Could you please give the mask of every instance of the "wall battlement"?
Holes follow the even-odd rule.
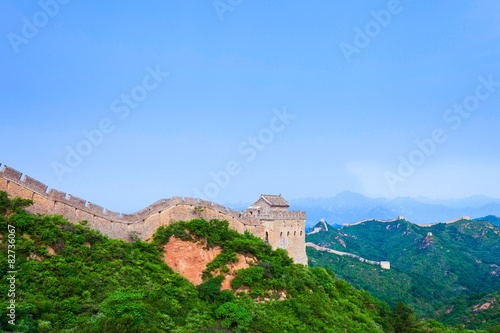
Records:
[[[257,218],[263,220],[269,220],[290,219],[305,219],[307,214],[303,211],[269,211],[267,212],[263,212],[257,215],[252,216],[247,213],[246,212],[245,217],[252,219],[253,218]]]
[[[348,256],[350,257],[369,264],[380,266],[384,269],[390,269],[390,262],[388,261],[375,261],[366,259],[354,254],[338,251],[328,248],[316,245],[316,244],[307,241],[306,245],[307,247],[311,247],[319,251],[323,251],[331,253],[342,256]]]
[[[349,224],[347,223],[343,224],[343,227],[345,227],[357,225],[367,222],[371,222],[388,223],[395,222],[400,220],[404,220],[404,218],[403,216],[399,216],[398,218],[390,220],[369,219],[364,220],[356,222],[356,223]]]
[[[47,185],[28,176],[24,175],[20,172],[10,167],[4,165],[2,171],[0,171],[0,177],[32,191],[36,194],[56,202],[64,203],[76,209],[79,209],[102,217],[108,219],[112,222],[129,224],[132,223],[138,223],[153,212],[166,210],[177,205],[187,205],[211,208],[222,213],[225,213],[234,217],[241,218],[251,224],[254,219],[241,216],[240,213],[219,204],[195,198],[187,197],[173,197],[169,199],[162,199],[139,211],[132,214],[126,214],[112,211],[91,202],[70,194],[53,189],[49,189]]]
[[[72,223],[76,223],[82,220],[87,220],[90,227],[107,235],[111,238],[129,240],[132,234],[140,235],[143,240],[150,238],[161,225],[167,225],[175,221],[203,218],[209,220],[214,218],[228,221],[231,228],[241,233],[248,231],[268,242],[274,249],[278,247],[286,249],[295,262],[307,265],[307,258],[305,251],[305,212],[286,211],[278,212],[269,212],[260,216],[250,217],[242,211],[236,211],[222,205],[201,199],[186,197],[175,197],[159,200],[145,208],[131,214],[121,213],[109,210],[101,206],[73,195],[50,188],[46,185],[14,169],[4,165],[0,175],[0,191],[5,191],[12,197],[20,197],[33,200],[34,204],[26,210],[36,213],[52,215],[61,215]],[[279,237],[269,236],[279,233]]]

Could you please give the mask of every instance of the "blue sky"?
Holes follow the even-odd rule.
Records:
[[[433,198],[455,198],[478,194],[500,198],[500,156],[498,152],[500,117],[500,4],[495,0],[425,2],[421,1],[305,1],[255,0],[118,2],[51,0],[17,2],[9,0],[0,2],[0,92],[1,132],[0,161],[54,187],[117,211],[133,212],[161,198],[176,196],[199,196],[221,203],[252,202],[262,193],[281,194],[286,198],[327,197],[348,189],[373,197],[422,196]]]

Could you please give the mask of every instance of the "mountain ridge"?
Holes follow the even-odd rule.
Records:
[[[372,220],[336,229],[328,227],[328,231],[323,229],[313,234],[306,235],[306,241],[338,251],[351,253],[370,260],[390,262],[391,270],[386,271],[346,257],[340,257],[330,253],[321,253],[311,248],[306,248],[311,266],[320,266],[330,268],[341,278],[351,283],[356,287],[364,289],[383,300],[393,304],[401,300],[413,307],[421,315],[434,316],[433,311],[446,301],[462,296],[485,292],[492,292],[500,290],[500,228],[487,221],[480,221],[459,219],[453,223],[436,223],[426,228],[403,219],[392,222],[377,222]],[[316,227],[322,227],[319,222]]]
[[[354,223],[368,219],[390,220],[402,216],[416,224],[428,224],[432,222],[440,222],[449,221],[463,216],[478,217],[493,215],[500,216],[500,199],[483,196],[475,196],[459,199],[437,200],[425,198],[398,197],[393,199],[383,198],[370,198],[358,193],[345,191],[329,198],[307,198],[288,200],[295,208],[307,211],[307,220],[306,225],[310,227],[323,218],[330,223],[342,225]]]

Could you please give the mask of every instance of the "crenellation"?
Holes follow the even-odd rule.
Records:
[[[238,218],[240,217],[240,213],[229,208],[227,208],[227,214],[228,214],[233,217]]]
[[[142,210],[133,214],[136,216],[137,220],[143,220],[147,218],[147,217],[151,215],[153,210],[150,210],[149,208],[146,210]],[[123,214],[120,214],[120,218],[121,216]]]
[[[123,221],[128,222],[136,222],[138,220],[136,215],[134,214],[121,214],[121,217]]]
[[[120,219],[120,213],[108,210],[109,209],[105,209],[104,211],[104,215],[114,219]]]
[[[53,215],[61,215],[72,223],[77,223],[82,220],[87,220],[89,226],[112,238],[117,238],[130,241],[130,232],[138,232],[139,237],[143,240],[148,240],[160,226],[167,225],[173,222],[182,220],[187,221],[201,217],[208,220],[215,218],[228,221],[229,227],[241,233],[248,231],[263,239],[275,249],[280,248],[286,249],[296,263],[307,264],[307,257],[305,253],[305,212],[288,210],[289,205],[281,196],[262,195],[260,199],[245,211],[236,211],[216,203],[200,199],[179,196],[164,200],[160,200],[133,214],[125,214],[108,210],[98,205],[54,189],[49,189],[45,184],[25,175],[21,182],[22,173],[8,167],[4,166],[0,176],[0,190],[4,190],[12,197],[19,197],[33,199],[34,204],[28,208],[29,212]],[[205,209],[192,209],[199,206]]]
[[[50,189],[48,193],[49,198],[56,201],[66,201],[66,197],[68,195],[64,192],[59,191],[54,189]]]
[[[169,205],[173,205],[171,206],[177,205],[183,203],[182,197],[178,196],[176,196],[169,199]]]
[[[20,181],[21,177],[22,177],[22,173],[12,168],[5,165],[4,166],[2,172],[2,174],[4,178],[16,181]]]
[[[212,207],[212,202],[200,199],[199,201],[199,205],[203,207],[209,208]]]
[[[226,207],[216,203],[213,203],[212,208],[213,208],[218,211],[222,213],[225,213],[226,211]]]
[[[32,190],[28,189],[21,184],[23,183],[13,182],[15,181],[11,181],[7,182],[7,191],[12,198],[19,197],[25,198],[28,199],[32,199],[33,197],[34,192]]]
[[[103,215],[104,208],[103,207],[90,202],[87,203],[87,208],[90,212]]]
[[[150,212],[159,212],[168,208],[169,206],[169,204],[167,200],[160,200],[147,207],[146,209]],[[140,214],[141,216],[143,215],[141,214]]]
[[[190,205],[197,206],[198,204],[198,199],[194,198],[186,197],[184,197],[184,203],[188,205]]]
[[[36,192],[43,194],[45,194],[47,190],[48,186],[26,175],[25,174],[23,182],[26,187]]]
[[[67,202],[74,207],[77,208],[85,210],[86,208],[86,200],[84,200],[78,197],[77,197],[70,194],[68,196]]]

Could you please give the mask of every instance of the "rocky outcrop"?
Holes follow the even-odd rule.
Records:
[[[203,282],[202,275],[208,264],[216,258],[223,250],[219,247],[213,247],[207,250],[205,242],[198,242],[184,241],[172,236],[169,241],[164,247],[164,261],[173,269],[185,277],[194,284],[198,285]],[[249,268],[254,259],[237,253],[238,262],[234,263],[228,265],[229,271],[224,274],[225,278],[222,284],[222,289],[230,289],[230,282],[235,276],[235,272],[239,269]],[[220,272],[214,272],[215,275]]]

